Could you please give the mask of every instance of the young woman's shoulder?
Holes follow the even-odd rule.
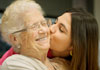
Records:
[[[50,59],[50,61],[54,67],[58,70],[70,70],[70,62],[62,58],[56,57],[52,59]]]

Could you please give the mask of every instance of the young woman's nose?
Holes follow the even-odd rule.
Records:
[[[50,29],[50,33],[52,34],[56,32],[56,25],[54,24],[49,27]]]

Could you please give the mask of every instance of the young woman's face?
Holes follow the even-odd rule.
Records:
[[[51,52],[53,56],[62,56],[63,57],[69,55],[69,51],[72,50],[71,43],[71,13],[65,13],[61,16],[57,18],[59,19],[56,20],[55,24],[50,27],[51,37],[51,38],[50,41],[51,39],[50,46]]]

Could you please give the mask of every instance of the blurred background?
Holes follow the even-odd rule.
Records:
[[[54,23],[54,22],[56,18],[57,17],[61,15],[63,13],[68,9],[70,8],[74,8],[78,7],[79,8],[83,8],[87,9],[87,11],[94,15],[98,22],[99,26],[99,36],[100,34],[100,12],[99,5],[100,7],[99,3],[100,5],[100,0],[36,0],[36,2],[40,4],[45,12],[46,13],[45,17],[47,18],[51,18],[53,23]],[[4,11],[9,4],[15,0],[0,0],[0,24],[1,22],[1,17]],[[0,36],[0,57],[10,48],[10,44],[9,46],[6,42],[3,41],[1,35]],[[99,61],[100,63],[100,59],[99,57]],[[100,38],[99,39],[100,41]],[[100,50],[100,47],[99,48]],[[100,54],[99,55],[100,57]]]

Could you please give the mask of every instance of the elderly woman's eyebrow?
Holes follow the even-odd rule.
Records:
[[[32,25],[37,24],[35,23],[46,22],[46,20],[41,20],[43,21],[38,21],[33,23]]]

